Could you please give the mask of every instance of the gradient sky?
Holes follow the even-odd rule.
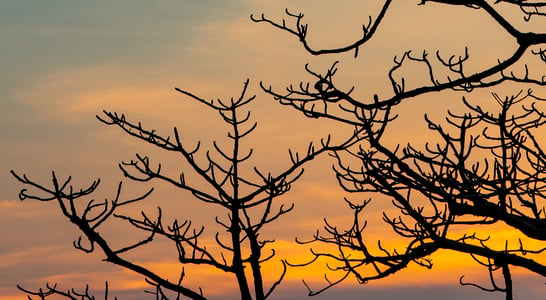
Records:
[[[100,199],[111,195],[122,176],[117,167],[118,161],[131,159],[137,151],[164,162],[168,157],[98,122],[94,116],[104,109],[126,113],[129,118],[167,134],[177,125],[186,141],[210,143],[214,139],[224,139],[226,130],[217,114],[175,92],[174,87],[185,89],[207,99],[238,96],[245,80],[250,79],[250,92],[258,94],[251,107],[254,118],[259,124],[256,134],[247,141],[256,151],[253,162],[262,169],[279,170],[289,163],[287,148],[303,151],[309,141],[316,141],[330,133],[338,136],[348,129],[334,124],[306,119],[260,91],[258,84],[260,80],[281,90],[288,84],[310,79],[304,71],[305,62],[318,72],[339,59],[338,81],[343,87],[357,86],[355,94],[365,97],[391,94],[387,75],[394,56],[412,48],[417,54],[425,50],[461,55],[468,45],[472,59],[471,69],[490,64],[510,53],[514,43],[480,11],[431,4],[417,6],[418,1],[397,1],[374,40],[360,51],[358,60],[351,53],[337,56],[311,57],[301,48],[296,39],[263,24],[252,24],[248,15],[264,13],[277,20],[283,16],[285,6],[294,12],[303,11],[310,26],[309,37],[315,46],[341,46],[360,37],[362,24],[377,11],[380,1],[348,1],[162,0],[76,1],[0,0],[0,122],[3,129],[0,133],[0,299],[22,299],[24,295],[16,290],[16,283],[31,288],[39,288],[47,282],[57,282],[60,287],[84,287],[87,283],[94,289],[101,289],[106,278],[111,282],[112,294],[124,298],[148,298],[142,291],[147,286],[142,278],[102,262],[99,254],[85,255],[72,248],[72,242],[79,234],[51,203],[19,202],[16,195],[22,187],[8,172],[13,169],[43,183],[47,183],[52,169],[61,177],[73,175],[75,185],[85,185],[99,176],[103,182],[96,197]],[[360,286],[352,279],[314,299],[438,299],[449,300],[473,298],[498,299],[499,295],[485,294],[473,288],[457,286],[461,274],[482,282],[486,274],[461,255],[441,251],[435,257],[433,271],[413,267],[389,279]],[[304,177],[282,201],[296,204],[295,210],[263,233],[278,241],[279,258],[307,259],[309,247],[295,245],[294,238],[308,239],[322,224],[324,216],[341,226],[350,222],[351,212],[345,205],[330,168],[333,162],[323,157],[310,165]],[[429,138],[421,121],[424,113],[443,118],[446,107],[457,107],[461,94],[445,93],[410,100],[401,107],[402,114],[390,137],[391,141],[403,143],[410,140],[420,144]],[[157,190],[148,202],[132,210],[136,215],[142,209],[153,212],[158,203],[178,217],[192,219],[196,224],[207,225],[214,220],[215,212],[195,201],[174,204],[169,200],[180,196],[166,186],[157,185]],[[274,299],[301,299],[307,293],[300,279],[305,279],[317,287],[322,284],[324,265],[308,269],[291,269]],[[222,276],[205,271],[196,271],[194,277],[215,299],[233,299],[233,285]],[[516,292],[523,299],[538,299],[546,293],[543,280],[515,270]],[[377,203],[367,210],[370,240],[386,239],[386,243],[396,244],[379,220],[388,203]],[[167,272],[173,270],[173,264],[159,247],[147,251],[144,261]],[[409,85],[422,83],[425,73],[418,66],[403,71]],[[119,228],[110,228],[112,239],[138,237]],[[131,196],[146,190],[146,186],[128,183],[126,193]],[[274,260],[266,272],[269,280],[277,276],[279,269]],[[510,86],[494,90],[509,95],[521,87]],[[488,91],[475,93],[472,97],[489,98]],[[518,26],[527,26],[514,14]]]

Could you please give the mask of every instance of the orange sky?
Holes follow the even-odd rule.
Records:
[[[23,295],[14,288],[17,283],[35,289],[53,280],[61,286],[83,286],[87,283],[99,290],[107,278],[119,296],[146,298],[144,279],[100,261],[101,255],[83,255],[70,246],[78,234],[53,206],[42,203],[18,202],[17,193],[21,186],[7,173],[11,168],[46,183],[51,170],[62,176],[73,175],[76,184],[85,184],[100,176],[103,182],[97,198],[110,197],[122,175],[117,168],[118,161],[134,158],[134,153],[152,153],[155,160],[171,159],[97,121],[94,117],[104,109],[126,113],[131,118],[167,134],[177,125],[186,141],[210,143],[213,139],[224,139],[226,129],[215,113],[175,92],[174,86],[188,90],[206,99],[238,96],[245,78],[250,78],[250,91],[259,97],[251,106],[253,119],[259,123],[258,131],[247,141],[255,150],[254,163],[262,169],[278,170],[289,163],[287,148],[303,151],[309,141],[317,141],[329,133],[338,135],[347,129],[331,123],[306,119],[289,108],[280,106],[257,87],[260,80],[280,91],[288,84],[310,79],[303,68],[306,63],[319,72],[339,59],[338,82],[347,87],[356,86],[355,96],[391,95],[387,73],[394,57],[409,49],[460,55],[468,45],[472,59],[469,70],[490,64],[510,53],[513,43],[483,12],[432,4],[417,6],[418,1],[396,1],[373,41],[361,49],[357,60],[351,54],[311,57],[301,48],[296,39],[263,24],[254,24],[248,19],[251,13],[263,13],[277,19],[283,16],[284,8],[304,12],[310,25],[309,37],[315,46],[338,46],[361,37],[361,25],[377,10],[379,1],[311,1],[219,0],[195,1],[79,1],[61,0],[54,3],[42,1],[0,1],[0,67],[0,120],[4,129],[0,134],[0,229],[0,299],[21,299]],[[323,217],[347,226],[352,214],[343,201],[331,170],[332,160],[322,158],[310,165],[304,177],[281,201],[296,204],[295,210],[265,231],[276,243],[279,256],[306,259],[309,247],[294,245],[294,237],[306,239],[323,226]],[[326,299],[351,295],[374,295],[383,299],[394,299],[402,293],[408,299],[429,295],[431,299],[446,291],[467,297],[494,297],[471,288],[461,288],[456,284],[461,274],[480,282],[487,274],[463,256],[441,251],[435,257],[435,269],[427,271],[413,267],[392,278],[362,286],[355,285],[353,278],[318,299]],[[423,143],[430,138],[422,121],[424,113],[442,119],[448,106],[457,108],[461,94],[444,93],[439,101],[438,94],[412,99],[400,107],[401,116],[389,134],[390,141]],[[290,269],[276,299],[300,298],[306,293],[301,279],[320,287],[324,268],[317,265],[307,269]],[[214,282],[207,292],[218,299],[229,299],[232,289],[226,279],[207,270],[194,270],[192,279],[199,283]],[[196,201],[187,201],[179,218],[189,218],[202,226],[215,220],[210,210]],[[133,209],[136,214],[142,209],[153,211],[159,202],[173,211],[181,208],[168,200],[175,197],[173,189],[159,185],[150,202]],[[387,229],[380,221],[380,212],[389,206],[387,202],[368,209],[370,240],[381,238]],[[140,260],[156,269],[175,274],[179,271],[172,261],[164,260],[160,250],[153,249]],[[544,286],[536,289],[524,272],[515,271],[521,294],[532,298],[545,293]],[[421,84],[426,75],[420,67],[403,70],[409,86]],[[266,265],[269,281],[279,273],[278,260]],[[128,183],[130,196],[145,191],[145,186]],[[508,95],[521,87],[508,86],[493,89],[498,93]],[[490,90],[470,95],[488,100]],[[112,236],[126,236],[124,232],[114,232]],[[516,18],[518,26],[529,26]]]

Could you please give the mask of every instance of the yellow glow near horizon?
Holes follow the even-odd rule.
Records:
[[[106,279],[112,278],[112,288],[125,291],[151,288],[141,276],[103,262],[100,253],[86,256],[71,248],[72,241],[78,237],[77,229],[50,203],[15,203],[18,189],[23,188],[6,171],[13,168],[48,184],[50,169],[60,170],[76,180],[101,177],[108,189],[124,179],[116,166],[119,160],[132,158],[135,151],[150,156],[154,163],[162,162],[165,170],[177,172],[188,169],[173,155],[158,153],[121,133],[98,123],[94,116],[105,109],[127,114],[127,118],[169,136],[176,125],[189,145],[201,139],[203,148],[210,148],[212,140],[223,142],[226,137],[226,128],[217,113],[175,91],[176,86],[207,99],[228,99],[239,96],[244,80],[250,78],[249,96],[257,93],[257,100],[250,105],[252,121],[258,121],[257,134],[248,137],[243,147],[255,149],[255,160],[244,169],[251,174],[253,165],[273,173],[289,165],[288,148],[305,152],[308,143],[330,135],[339,139],[353,127],[306,118],[293,109],[279,104],[259,88],[259,81],[283,93],[286,85],[315,80],[303,69],[307,62],[315,72],[323,73],[335,61],[340,60],[336,83],[346,89],[355,85],[354,98],[367,100],[377,93],[381,98],[393,94],[388,74],[394,58],[409,50],[419,53],[426,49],[432,58],[437,49],[445,57],[462,55],[468,45],[471,58],[465,69],[468,74],[507,56],[515,43],[483,11],[434,3],[418,6],[418,1],[396,1],[374,38],[359,49],[358,59],[353,52],[342,55],[312,56],[305,52],[295,37],[265,25],[250,23],[249,14],[262,12],[276,20],[287,18],[283,9],[305,13],[312,47],[334,47],[352,42],[362,36],[362,27],[379,9],[381,1],[262,1],[246,0],[230,2],[214,1],[117,2],[89,3],[5,1],[0,3],[1,29],[4,75],[0,81],[0,108],[4,128],[0,142],[2,155],[0,217],[2,232],[0,299],[22,299],[22,294],[13,292],[17,283],[36,289],[48,282],[78,289],[88,283],[99,290]],[[278,203],[295,203],[295,210],[264,228],[261,238],[277,240],[269,246],[277,251],[277,256],[262,266],[267,285],[273,283],[282,273],[281,258],[295,264],[312,259],[309,247],[327,248],[320,245],[297,245],[292,239],[309,240],[316,229],[322,228],[324,218],[341,228],[351,224],[352,212],[343,201],[344,197],[331,171],[332,160],[325,157],[306,165],[306,173]],[[460,275],[487,281],[487,271],[465,254],[442,250],[432,255],[433,269],[429,270],[413,264],[389,278],[368,283],[381,288],[456,284]],[[488,100],[476,90],[470,95],[453,93],[433,94],[404,102],[393,112],[401,114],[387,135],[389,146],[414,141],[419,146],[432,139],[422,118],[426,112],[436,120],[442,120],[448,108],[459,107],[461,95]],[[203,204],[184,193],[178,194],[154,182],[156,190],[145,202],[126,208],[125,213],[138,217],[141,209],[152,214],[160,204],[166,218],[190,219],[214,233],[214,215],[226,218],[227,213]],[[398,213],[383,196],[372,195],[373,201],[363,212],[362,219],[369,222],[365,234],[366,242],[374,246],[379,239],[386,248],[404,250],[405,244],[381,220],[382,211],[394,216]],[[237,285],[233,276],[209,267],[187,266],[185,282],[193,288],[203,287],[207,295],[237,294]],[[144,250],[135,260],[175,282],[181,271],[174,247],[164,248]],[[306,267],[289,267],[283,285],[302,287],[301,279],[315,286],[323,286],[325,273],[334,280],[341,274],[328,273],[325,259]],[[452,236],[475,233],[482,237],[491,236],[490,247],[503,250],[506,239],[511,247],[517,247],[520,233],[501,225],[459,228]],[[429,83],[427,68],[418,64],[401,71],[397,76],[404,76],[408,87]],[[124,246],[141,237],[114,225],[101,227],[115,241]],[[497,88],[496,92],[509,94],[520,87],[514,84]],[[524,245],[541,250],[543,242],[525,238]],[[452,73],[436,66],[439,81]],[[371,195],[349,194],[350,200],[357,202]],[[125,195],[133,196],[141,191],[132,184]],[[108,190],[93,197],[99,201],[113,194]],[[529,272],[516,268],[512,273],[526,276]],[[541,254],[528,256],[544,262],[546,257]],[[352,277],[341,288],[356,285]],[[214,239],[203,241],[214,247]],[[41,272],[27,271],[35,267]]]

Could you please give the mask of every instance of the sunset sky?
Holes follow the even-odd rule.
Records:
[[[157,189],[148,200],[127,210],[136,217],[142,209],[154,215],[159,204],[173,217],[192,220],[196,225],[212,226],[215,216],[226,214],[162,184],[137,184],[125,179],[117,166],[120,161],[133,159],[136,152],[148,155],[155,161],[184,170],[183,163],[101,123],[94,117],[105,109],[126,114],[128,118],[168,136],[177,125],[184,140],[191,144],[201,140],[207,149],[213,140],[225,140],[227,128],[215,112],[175,91],[175,86],[207,99],[238,97],[246,79],[250,80],[249,93],[258,97],[249,107],[259,127],[245,146],[256,151],[251,164],[274,173],[289,165],[288,149],[304,151],[310,141],[316,142],[330,134],[340,140],[350,129],[333,123],[308,119],[290,108],[281,106],[259,88],[259,81],[280,91],[290,84],[313,79],[303,69],[307,62],[314,71],[323,72],[335,61],[340,61],[337,82],[344,88],[356,87],[355,94],[364,97],[392,94],[387,75],[394,57],[408,50],[462,55],[467,45],[471,56],[470,70],[493,64],[510,53],[515,43],[481,11],[429,3],[421,7],[418,0],[396,1],[373,41],[360,49],[358,59],[353,53],[315,57],[305,52],[296,38],[266,25],[251,22],[249,16],[263,14],[277,20],[283,19],[285,9],[305,13],[310,40],[316,48],[342,46],[361,37],[361,26],[377,13],[382,1],[266,0],[156,0],[76,1],[0,0],[0,168],[0,299],[24,299],[25,295],[16,289],[17,284],[33,290],[55,282],[61,288],[84,288],[87,283],[94,290],[103,289],[105,279],[110,282],[111,295],[123,299],[150,299],[142,290],[149,287],[142,277],[103,262],[100,253],[86,254],[73,248],[72,243],[80,235],[54,204],[18,200],[17,194],[23,186],[8,173],[12,170],[48,185],[52,169],[62,179],[72,174],[75,187],[84,186],[100,176],[102,184],[94,197],[100,200],[113,196],[118,182],[123,180],[127,197],[136,196],[152,185]],[[322,228],[324,217],[341,227],[350,225],[352,212],[346,205],[331,168],[333,160],[323,156],[307,166],[305,174],[280,201],[295,204],[295,210],[264,230],[264,238],[276,240],[277,257],[265,266],[266,279],[272,282],[280,272],[279,258],[287,258],[296,263],[309,259],[309,246],[295,244],[294,238],[309,239],[316,230]],[[353,278],[313,299],[470,299],[500,299],[503,295],[484,293],[475,288],[458,286],[458,278],[463,275],[475,282],[487,283],[487,272],[462,255],[445,251],[433,256],[434,268],[428,271],[414,266],[382,281],[359,285]],[[388,136],[389,142],[405,144],[410,140],[420,146],[430,138],[423,121],[424,112],[440,120],[446,116],[446,108],[458,109],[462,94],[450,92],[411,99],[399,108],[400,117]],[[287,277],[271,299],[303,299],[307,293],[302,278],[318,289],[324,284],[325,265],[316,264],[308,268],[289,268]],[[188,280],[202,286],[209,299],[237,299],[235,281],[216,272],[187,269]],[[366,212],[370,241],[382,240],[387,245],[398,245],[387,225],[381,222],[381,211],[391,208],[390,201],[377,201]],[[149,249],[139,260],[169,274],[179,272],[172,244]],[[514,269],[516,295],[521,299],[542,299],[546,293],[545,280]],[[478,101],[490,101],[491,90],[506,96],[523,88],[512,85],[466,95]],[[427,76],[417,65],[402,72],[409,86],[422,84]],[[110,226],[108,235],[115,240],[136,240],[140,235]],[[503,10],[521,28],[528,26],[515,11]],[[532,72],[544,72],[544,64],[531,67]],[[349,195],[355,202],[370,196]],[[546,89],[535,87],[535,91],[546,97]],[[510,237],[510,232],[498,231],[498,235]],[[332,279],[341,274],[328,274]]]

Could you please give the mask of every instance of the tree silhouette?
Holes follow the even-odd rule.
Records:
[[[531,31],[522,31],[501,13],[501,7],[518,8],[522,18],[532,25],[546,17],[546,2],[522,0],[420,0],[419,5],[447,5],[482,11],[514,40],[511,54],[470,74],[465,67],[472,59],[467,48],[462,55],[445,56],[438,51],[433,58],[426,51],[417,54],[409,50],[395,58],[387,76],[393,93],[374,93],[370,99],[362,99],[354,95],[354,88],[344,90],[334,83],[338,62],[322,73],[305,66],[311,80],[290,86],[283,93],[261,82],[262,89],[284,105],[291,106],[308,117],[328,119],[354,128],[353,135],[334,145],[328,136],[317,148],[311,144],[304,155],[290,152],[290,165],[276,176],[247,165],[253,152],[243,153],[241,146],[245,136],[253,132],[257,123],[249,123],[250,112],[239,111],[255,97],[246,97],[247,81],[239,98],[228,101],[207,101],[184,90],[178,91],[218,112],[229,128],[230,149],[215,142],[202,161],[197,158],[201,145],[187,147],[175,127],[171,136],[164,136],[126,119],[124,115],[106,111],[98,118],[102,123],[119,127],[127,134],[167,152],[179,153],[193,174],[206,182],[207,188],[203,189],[189,181],[183,173],[175,177],[168,175],[148,157],[138,154],[135,159],[119,165],[125,177],[142,182],[160,180],[189,193],[204,204],[220,206],[228,217],[216,217],[215,244],[217,251],[201,241],[206,228],[195,228],[190,221],[174,220],[165,225],[160,208],[154,218],[144,211],[137,217],[121,213],[118,208],[137,203],[150,195],[152,189],[140,196],[123,200],[120,183],[113,199],[100,202],[88,199],[97,189],[99,180],[82,189],[70,186],[71,178],[60,180],[52,173],[52,186],[41,184],[13,171],[13,176],[33,190],[22,189],[19,198],[58,203],[61,212],[84,234],[73,245],[84,252],[102,251],[107,261],[144,276],[154,289],[151,293],[158,299],[177,298],[206,299],[203,290],[185,285],[184,265],[205,266],[233,275],[241,293],[241,299],[266,299],[282,281],[288,264],[305,266],[323,257],[338,264],[328,266],[342,275],[317,289],[308,286],[310,296],[319,293],[352,276],[362,283],[387,277],[414,263],[427,268],[432,267],[431,255],[442,248],[468,254],[486,269],[491,279],[491,287],[470,282],[461,277],[460,284],[506,293],[506,299],[513,299],[511,268],[520,267],[546,278],[545,247],[528,247],[528,241],[546,241],[546,213],[544,206],[546,195],[546,155],[543,150],[539,132],[546,119],[543,108],[545,99],[526,89],[507,97],[493,94],[497,109],[486,109],[470,100],[468,93],[509,83],[546,85],[546,76],[534,77],[526,64],[519,74],[510,68],[521,64],[525,54],[535,55],[537,63],[546,64],[546,36],[538,25]],[[358,202],[345,199],[354,213],[351,227],[344,229],[329,223],[309,241],[300,242],[315,245],[310,261],[299,264],[281,259],[282,271],[277,280],[266,286],[261,266],[275,255],[272,241],[259,235],[263,228],[293,209],[277,203],[276,199],[287,192],[303,171],[302,167],[319,155],[329,152],[336,160],[335,172],[340,186],[347,192],[372,195],[370,199]],[[399,104],[420,96],[443,91],[463,92],[464,112],[449,111],[445,124],[426,115],[424,120],[436,139],[425,145],[390,146],[385,140],[399,112]],[[286,12],[288,20],[276,21],[265,16],[250,16],[254,22],[267,24],[297,38],[305,50],[312,55],[354,53],[355,59],[365,51],[364,46],[377,35],[393,1],[385,0],[375,16],[363,28],[362,37],[346,46],[317,50],[308,39],[309,28],[302,13]],[[143,248],[160,237],[171,241],[177,252],[182,272],[177,282],[128,258],[126,254],[138,248]],[[379,241],[367,241],[363,213],[375,195],[387,196],[399,215],[384,214],[384,222],[406,244],[398,249],[387,249]],[[119,219],[148,234],[147,238],[116,248],[97,229],[112,219]],[[88,289],[63,291],[48,283],[45,289],[34,291],[19,287],[28,294],[44,298],[53,295],[75,298],[91,299]],[[409,78],[400,78],[399,71],[409,63],[421,64],[427,71],[428,82],[410,89]],[[489,238],[500,224],[519,233],[519,239],[499,245]],[[324,244],[336,246],[337,252],[322,251]],[[253,176],[247,177],[241,168],[253,170]],[[487,234],[479,233],[475,228],[483,229]],[[439,76],[446,71],[450,76]]]
[[[289,86],[284,93],[262,83],[262,88],[282,104],[290,106],[312,118],[322,118],[352,126],[359,132],[357,144],[333,153],[337,161],[335,171],[339,184],[346,192],[372,194],[370,199],[358,202],[345,199],[354,213],[353,224],[344,230],[326,221],[323,232],[318,232],[310,241],[299,241],[314,245],[311,261],[292,265],[305,266],[322,258],[335,261],[329,268],[342,274],[334,280],[328,278],[324,287],[313,288],[306,284],[310,295],[315,295],[337,284],[352,275],[361,283],[384,278],[404,269],[411,263],[428,268],[432,267],[431,254],[442,248],[468,254],[488,270],[491,280],[491,287],[468,282],[461,277],[460,284],[475,286],[487,291],[504,291],[507,300],[513,298],[511,267],[520,267],[546,278],[546,262],[543,255],[546,247],[533,248],[525,242],[546,240],[545,192],[546,158],[539,132],[545,121],[544,99],[529,90],[505,97],[492,93],[498,109],[488,110],[470,101],[467,94],[476,90],[494,87],[506,82],[546,86],[546,76],[531,77],[527,63],[520,74],[510,71],[527,52],[539,58],[533,64],[546,64],[545,36],[539,23],[546,14],[546,1],[422,0],[419,5],[460,5],[472,10],[481,10],[514,40],[514,47],[510,55],[471,74],[464,68],[470,60],[468,48],[463,55],[446,57],[439,52],[432,59],[426,51],[418,55],[409,50],[396,58],[388,74],[393,93],[381,96],[377,91],[370,100],[353,97],[354,88],[343,90],[333,83],[339,63],[334,63],[324,74],[305,66],[312,80]],[[425,115],[426,124],[435,137],[425,145],[390,146],[384,139],[397,116],[399,104],[419,96],[442,91],[464,92],[463,103],[466,110],[462,112],[449,112],[445,124]],[[277,21],[263,15],[251,17],[255,22],[268,24],[297,38],[307,52],[314,55],[354,52],[355,58],[365,50],[361,50],[377,33],[393,1],[386,0],[378,12],[363,28],[363,37],[346,46],[327,49],[316,49],[307,38],[309,27],[304,21],[304,14],[286,11],[287,20]],[[365,206],[378,194],[388,197],[399,214],[383,213],[383,220],[405,244],[397,249],[387,249],[378,241],[369,241],[365,234],[366,222],[362,220]],[[410,78],[399,78],[396,73],[408,63],[422,64],[428,72],[428,83],[408,89]],[[520,9],[521,15],[535,31],[523,32],[500,12],[501,6]],[[488,241],[500,224],[519,233],[519,238],[500,244]],[[336,251],[325,251],[324,244],[335,246]],[[437,74],[441,71],[450,73],[446,80]],[[497,271],[503,279],[504,284],[497,284]]]
[[[118,212],[120,207],[135,204],[149,196],[153,189],[138,197],[126,200],[122,198],[122,184],[120,183],[113,199],[100,202],[88,199],[97,189],[100,182],[99,178],[86,188],[79,189],[71,186],[71,177],[61,181],[53,171],[51,187],[36,182],[26,176],[10,171],[22,183],[30,187],[32,191],[23,188],[18,198],[57,203],[64,216],[80,229],[82,235],[74,243],[75,248],[90,254],[98,248],[105,256],[106,261],[144,276],[154,290],[150,292],[158,299],[183,296],[192,299],[207,299],[202,290],[186,286],[184,266],[199,265],[212,267],[221,272],[232,274],[239,288],[241,299],[267,299],[286,275],[286,263],[281,259],[282,272],[274,282],[268,286],[264,281],[262,270],[263,263],[275,257],[275,249],[269,246],[275,241],[260,236],[261,229],[293,210],[293,205],[287,206],[277,203],[277,198],[290,190],[291,186],[303,173],[303,165],[324,153],[345,148],[354,141],[354,135],[338,145],[333,145],[328,136],[316,148],[311,142],[306,153],[290,152],[290,164],[282,171],[275,175],[261,171],[256,167],[248,166],[253,151],[243,152],[242,146],[245,137],[255,130],[257,123],[250,122],[250,111],[240,111],[256,97],[245,97],[248,85],[248,79],[238,99],[208,101],[180,88],[176,90],[216,111],[229,128],[228,134],[231,144],[229,149],[213,141],[213,150],[206,150],[204,159],[198,160],[198,154],[202,152],[199,143],[195,146],[185,145],[176,126],[171,136],[160,135],[154,130],[145,129],[140,123],[131,122],[122,114],[106,111],[98,119],[105,124],[118,127],[127,134],[167,152],[175,152],[185,161],[190,171],[189,176],[185,170],[177,178],[162,172],[161,163],[154,164],[148,156],[136,154],[136,159],[120,163],[119,167],[125,177],[138,182],[161,180],[190,193],[205,205],[215,205],[221,207],[228,216],[216,216],[215,249],[200,240],[206,228],[195,228],[190,220],[174,220],[166,225],[160,207],[155,217],[144,211],[137,217]],[[178,254],[181,272],[177,282],[152,269],[126,257],[133,250],[144,247],[160,237],[171,241]],[[138,230],[148,233],[146,238],[121,247],[114,246],[98,229],[113,218],[124,220]],[[87,287],[85,292],[59,290],[55,285],[47,284],[45,289],[34,291],[18,287],[26,293],[43,299],[54,294],[70,298],[92,299]],[[197,187],[195,176],[206,181],[207,188]],[[255,174],[243,176],[250,169]],[[105,292],[108,297],[108,287]]]

